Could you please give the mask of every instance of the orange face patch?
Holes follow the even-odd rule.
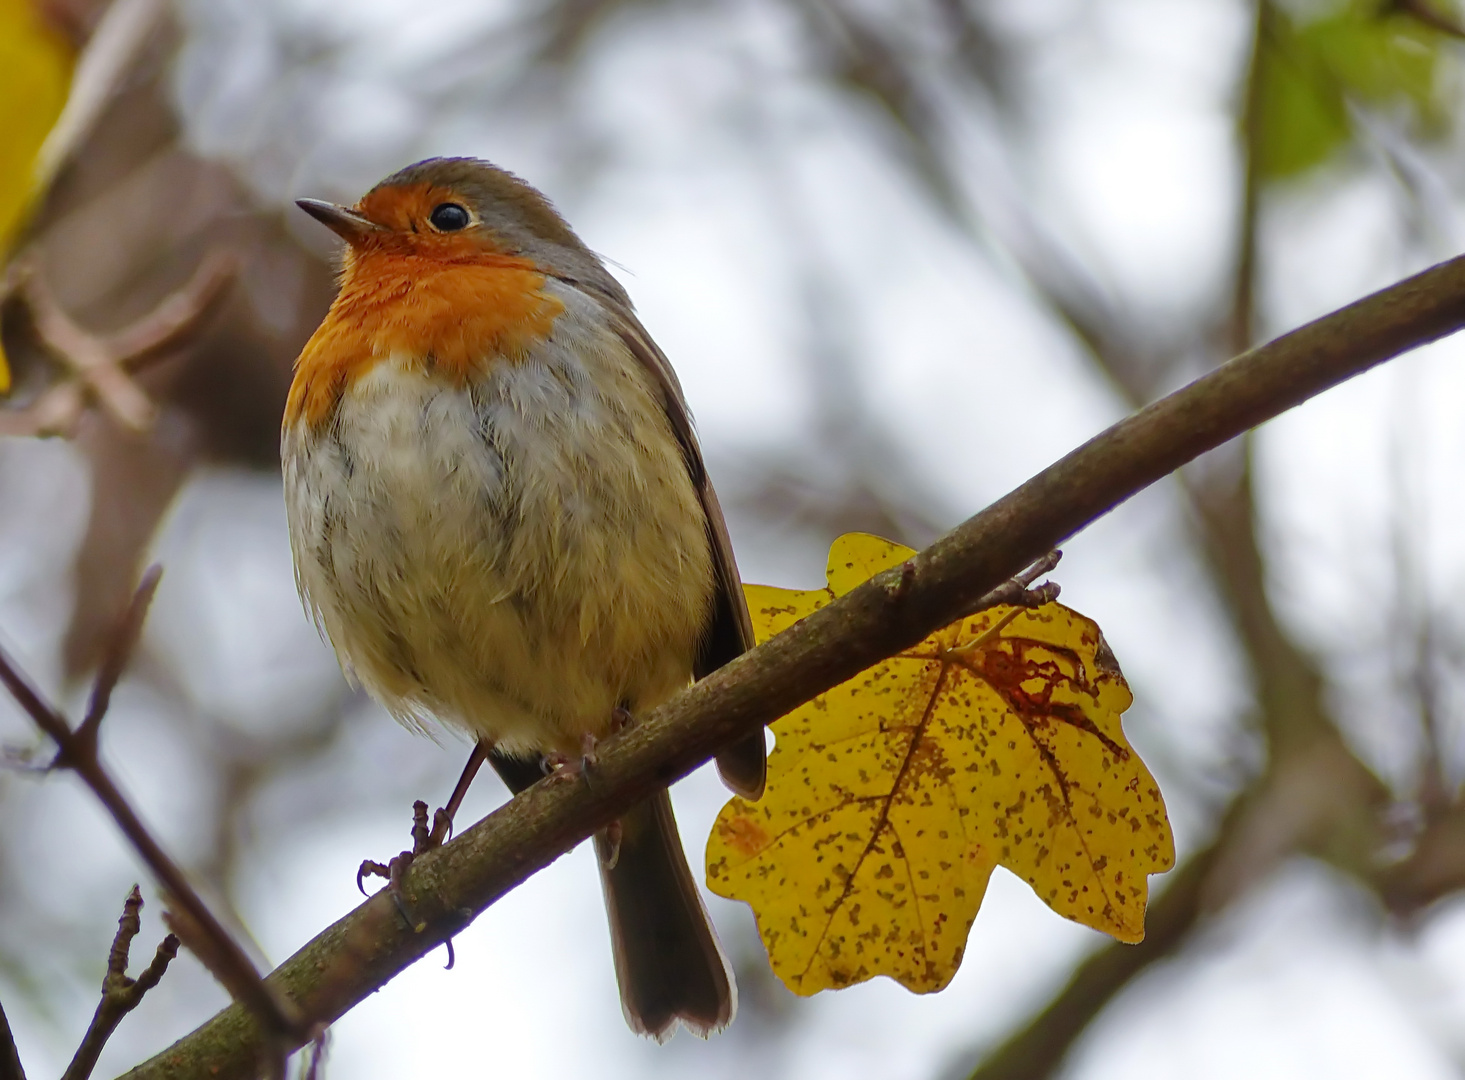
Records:
[[[448,188],[425,183],[411,185],[378,188],[367,194],[354,208],[357,213],[387,230],[370,240],[371,247],[407,252],[447,260],[473,260],[487,254],[499,254],[490,235],[480,227],[447,233],[439,232],[428,221],[434,206],[450,202],[467,207],[470,201]]]
[[[463,384],[494,360],[522,361],[534,344],[545,338],[565,305],[543,291],[545,279],[530,260],[488,252],[480,247],[444,258],[441,251],[413,252],[411,234],[394,233],[383,244],[348,253],[341,290],[324,320],[298,358],[285,414],[286,425],[303,420],[314,427],[328,418],[351,383],[394,354],[425,371]],[[433,235],[433,242],[459,239],[456,234]]]
[[[355,208],[364,217],[395,232],[412,232],[415,224],[419,233],[426,230],[426,219],[432,208],[441,202],[463,201],[449,189],[426,183],[412,185],[384,187],[375,189],[362,198]]]

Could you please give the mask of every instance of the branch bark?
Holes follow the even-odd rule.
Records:
[[[892,571],[878,576],[677,696],[631,730],[602,744],[594,785],[535,785],[446,846],[419,858],[404,882],[403,893],[425,929],[416,933],[404,926],[391,899],[380,893],[328,928],[281,966],[267,980],[311,1025],[331,1022],[413,962],[457,933],[493,902],[654,790],[685,775],[730,742],[970,611],[982,595],[1129,497],[1204,452],[1305,400],[1406,350],[1465,327],[1465,257],[1428,270],[1241,356],[1105,431]],[[244,1008],[232,1005],[161,1054],[126,1075],[132,1080],[246,1080],[263,1034]]]
[[[170,927],[232,994],[266,1022],[269,1044],[261,1043],[258,1051],[279,1067],[273,1071],[282,1073],[285,1054],[277,1048],[288,1039],[292,1050],[313,1036],[309,1026],[300,1026],[287,1005],[278,1001],[242,948],[215,917],[176,864],[143,823],[98,757],[98,732],[114,687],[125,667],[162,573],[156,566],[147,571],[128,608],[122,613],[97,678],[85,720],[75,731],[65,717],[40,695],[6,651],[0,646],[0,681],[34,722],[59,748],[50,768],[72,770],[94,794],[169,895]],[[136,911],[125,915],[112,955],[115,962],[124,931],[136,918]],[[120,955],[125,967],[125,946]]]
[[[27,1080],[25,1075],[8,1021],[2,1008],[0,1008],[0,1080]]]
[[[131,944],[140,930],[140,913],[143,903],[139,888],[135,884],[124,905],[124,911],[110,951],[107,972],[103,980],[101,999],[79,1047],[61,1080],[88,1080],[107,1041],[125,1016],[136,1008],[148,991],[155,987],[176,955],[180,942],[173,934],[167,935],[158,947],[151,963],[135,980],[126,975]]]

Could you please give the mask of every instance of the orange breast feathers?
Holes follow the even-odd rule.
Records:
[[[470,259],[443,260],[390,250],[348,253],[341,289],[328,314],[299,356],[284,415],[287,426],[303,420],[313,426],[327,420],[350,384],[389,356],[462,384],[493,360],[523,361],[532,346],[547,336],[564,303],[543,291],[545,278],[528,259],[480,252]]]

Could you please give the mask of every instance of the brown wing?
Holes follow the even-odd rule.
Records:
[[[616,330],[633,355],[646,367],[661,388],[664,406],[682,449],[705,515],[716,580],[713,615],[694,665],[694,675],[700,679],[750,649],[756,642],[723,513],[708,476],[680,385],[671,365],[635,317],[619,303],[608,302]],[[761,730],[721,750],[715,760],[724,783],[739,795],[756,800],[762,796],[766,775],[766,748]]]

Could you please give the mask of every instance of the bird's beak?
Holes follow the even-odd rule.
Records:
[[[296,205],[332,230],[349,244],[355,245],[370,235],[381,232],[383,228],[349,208],[328,202],[314,199],[297,199]]]

